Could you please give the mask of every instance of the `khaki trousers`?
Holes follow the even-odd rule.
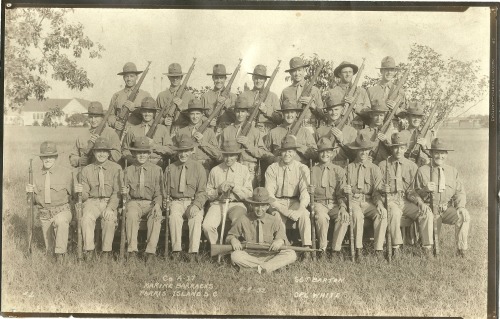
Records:
[[[387,228],[387,218],[382,219],[379,215],[375,205],[370,202],[362,200],[358,200],[352,199],[350,203],[350,207],[352,211],[353,221],[353,232],[354,232],[356,248],[363,248],[362,237],[363,239],[364,221],[364,217],[369,218],[373,220],[374,234],[374,244],[375,250],[383,250],[383,246],[386,232]],[[345,231],[343,234],[339,234],[340,238],[344,238],[342,237],[345,236]]]
[[[427,246],[432,244],[433,226],[433,217],[431,213],[419,217],[419,209],[416,205],[403,198],[392,199],[388,199],[389,216],[391,216],[389,232],[391,236],[393,246],[397,246],[403,244],[401,231],[401,227],[411,226],[411,223],[416,220],[418,222],[421,241],[423,246]]]
[[[440,217],[437,219],[438,233],[440,232],[441,226],[442,223],[451,225],[455,225],[455,241],[458,249],[467,250],[468,248],[468,234],[470,226],[470,221],[464,222],[462,216],[458,214],[456,208],[452,207],[448,207],[445,211],[441,213]],[[431,238],[431,244],[433,244],[432,237]]]
[[[277,198],[273,205],[278,206],[279,209],[275,216],[282,222],[282,226],[286,231],[286,222],[290,219],[278,211],[299,212],[300,215],[297,221],[298,226],[303,246],[309,246],[312,244],[311,235],[311,228],[310,215],[309,211],[305,208],[301,207],[298,199],[283,199]],[[270,211],[276,211],[277,209],[273,207]]]
[[[210,244],[216,244],[219,237],[217,229],[221,223],[225,202],[213,202],[210,206],[206,215],[203,221],[202,228],[205,235],[208,239]],[[247,214],[247,210],[244,204],[240,202],[230,202],[228,205],[227,217],[230,221],[230,226],[226,223],[224,232],[228,232],[226,231],[242,216]],[[221,238],[222,236],[225,234],[221,234]]]
[[[177,252],[182,250],[181,246],[182,228],[184,219],[188,219],[189,237],[189,253],[197,253],[199,249],[201,234],[201,229],[203,218],[203,210],[199,210],[193,218],[187,218],[187,208],[191,205],[192,199],[186,199],[184,200],[174,200],[171,202],[169,223],[172,246],[172,251]]]
[[[97,218],[101,217],[102,241],[102,251],[106,252],[112,250],[112,244],[117,223],[117,214],[116,210],[110,218],[105,219],[102,215],[106,208],[109,198],[100,199],[96,198],[91,198],[83,203],[82,229],[84,246],[83,250],[94,250],[95,248],[94,236],[95,226]]]
[[[62,254],[67,252],[68,237],[69,229],[69,224],[72,219],[72,214],[70,210],[65,211],[61,211],[51,218],[44,218],[40,217],[43,235],[47,253],[51,254],[55,253]]]
[[[317,237],[319,240],[319,248],[326,251],[328,241],[327,238],[328,230],[331,217],[335,220],[338,216],[339,212],[339,205],[331,203],[327,204],[321,203],[315,203],[314,206],[315,217],[316,231]],[[348,223],[344,224],[340,222],[335,222],[332,245],[335,251],[340,251],[343,238],[338,236],[342,233],[345,234],[349,225]]]
[[[138,252],[137,243],[137,239],[141,218],[145,215],[150,213],[152,209],[151,202],[150,200],[132,200],[126,203],[126,230],[128,246],[127,252]],[[147,224],[147,242],[146,253],[156,254],[156,250],[159,239],[161,227],[162,216],[154,218],[148,215]]]
[[[260,264],[260,267],[264,269],[268,272],[271,272],[290,264],[296,261],[297,257],[294,250],[285,249],[287,250],[282,250],[275,254],[273,253],[267,253],[267,256],[263,256],[259,254],[255,254],[242,250],[236,250],[231,253],[231,261],[241,268],[257,268]]]

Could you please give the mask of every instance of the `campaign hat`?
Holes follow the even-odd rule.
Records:
[[[239,154],[243,151],[240,144],[235,140],[231,139],[233,140],[227,140],[223,142],[221,149],[221,153],[224,154]]]
[[[385,56],[381,61],[381,67],[377,69],[398,69],[400,68],[396,66],[394,58],[390,56]]]
[[[185,74],[182,71],[181,65],[178,63],[173,63],[169,65],[168,69],[168,73],[163,73],[163,75],[172,76],[181,76]]]
[[[96,115],[100,115],[104,116],[105,113],[104,112],[103,107],[101,103],[97,101],[93,101],[89,103],[88,111],[84,113],[81,114]]]
[[[143,151],[141,152],[147,151],[151,151],[152,148],[149,137],[143,136],[142,137],[138,137],[133,143],[133,147],[129,147],[128,149],[132,151]]]
[[[333,144],[331,140],[325,137],[323,137],[319,139],[317,143],[318,150],[317,151],[318,153],[324,151],[329,150],[333,150],[334,148]]]
[[[403,131],[399,132],[396,132],[391,135],[391,145],[389,146],[403,146],[403,145],[407,146],[409,142],[410,138],[410,134],[409,131]]]
[[[370,133],[369,135],[368,132],[362,132],[360,131],[357,136],[354,142],[347,144],[347,147],[354,150],[362,150],[374,148],[375,144],[371,139]]]
[[[40,148],[40,152],[39,154],[35,154],[36,156],[45,157],[54,156],[58,155],[57,147],[55,143],[51,141],[45,141],[41,143]]]
[[[296,149],[300,146],[297,145],[297,140],[296,136],[289,134],[282,139],[282,140],[280,149],[278,151],[280,152],[284,150],[295,149]]]
[[[298,106],[295,102],[293,102],[288,99],[285,99],[281,104],[281,109],[277,110],[282,112],[287,111],[302,111],[302,107]]]
[[[262,65],[258,64],[260,65],[255,66],[253,73],[248,72],[248,74],[260,76],[268,78],[272,77],[267,75],[267,70],[266,66]]]
[[[410,101],[409,104],[408,108],[398,113],[398,117],[408,115],[420,116],[424,116],[424,108],[421,102],[417,101]]]
[[[157,107],[157,103],[152,97],[148,96],[149,97],[145,97],[141,102],[141,106],[140,104],[139,109],[144,109],[157,111],[155,110],[159,109]]]
[[[231,75],[231,73],[228,73],[227,74],[225,65],[221,64],[215,64],[213,67],[213,72],[211,73],[207,73],[207,75],[216,75],[214,76],[221,75],[225,75],[223,76]]]
[[[303,59],[300,57],[293,57],[289,62],[289,69],[285,70],[285,72],[289,72],[298,68],[303,67],[308,67],[310,64],[305,63]]]
[[[109,140],[107,138],[99,136],[95,141],[92,149],[95,151],[96,150],[112,150],[111,144]]]
[[[338,78],[340,78],[340,73],[344,67],[351,67],[353,70],[353,75],[355,75],[358,71],[358,66],[347,61],[343,61],[341,64],[334,69],[334,76]]]
[[[206,109],[201,102],[202,101],[196,98],[195,98],[188,102],[188,107],[185,111],[185,112],[189,112],[194,110],[201,111],[207,110]]]
[[[264,187],[258,187],[253,190],[253,192],[252,197],[245,199],[245,201],[251,204],[268,204],[273,202],[277,199],[270,197],[268,190]]]
[[[431,147],[427,149],[430,151],[434,151],[438,150],[445,151],[454,151],[448,143],[439,138],[435,138],[431,143]]]
[[[198,146],[198,144],[194,142],[192,138],[189,136],[185,134],[183,134],[179,136],[178,141],[175,147],[172,148],[176,151],[179,151],[192,149]]]
[[[238,109],[248,109],[246,110],[253,108],[253,106],[249,100],[245,96],[239,95],[235,103],[234,110],[235,111]]]
[[[136,66],[135,64],[131,62],[127,62],[123,67],[123,71],[117,74],[118,75],[125,75],[131,73],[135,74],[139,74],[143,72],[144,71],[138,71]]]
[[[330,94],[328,98],[326,99],[325,104],[326,104],[325,109],[327,110],[338,106],[342,106],[343,107],[345,105],[343,101],[343,97],[340,96],[335,94]]]

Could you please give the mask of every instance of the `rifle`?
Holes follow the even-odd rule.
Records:
[[[121,224],[120,245],[120,260],[124,261],[125,253],[126,231],[126,211],[127,213],[126,206],[127,204],[128,194],[123,194],[123,198],[122,199],[123,203],[122,216]],[[123,184],[122,185],[126,187],[128,182],[127,177],[127,173],[128,161],[129,160],[125,159],[125,168],[123,171],[123,181],[122,179]]]
[[[32,253],[32,243],[33,239],[34,223],[34,205],[35,203],[34,192],[32,192],[28,194],[28,196],[27,201],[29,206],[28,215],[28,231],[29,235],[28,240],[28,254],[31,255]],[[29,184],[33,186],[33,172],[32,163],[33,159],[30,159],[29,174]]]
[[[397,103],[386,118],[384,123],[380,129],[381,130],[376,130],[375,135],[375,139],[377,139],[376,135],[377,136],[378,132],[380,132],[384,134],[386,134],[389,128],[397,110],[399,108],[400,96],[397,96],[395,102]],[[380,141],[377,141],[376,145],[373,147],[371,151],[373,160],[375,160],[377,157],[380,147]]]
[[[139,80],[134,87],[127,100],[133,102],[134,102],[139,92],[139,90],[149,70],[150,65],[153,61],[148,61],[148,65],[145,70],[142,74]],[[119,135],[121,141],[123,140],[126,123],[127,123],[130,112],[130,110],[126,107],[122,106],[121,116],[119,117],[124,121],[122,121],[124,125],[122,130],[117,130],[117,131],[118,137]]]
[[[388,262],[391,262],[392,256],[392,239],[390,231],[390,220],[389,216],[388,197],[388,193],[384,193],[384,202],[385,208],[387,212],[387,216],[388,222],[387,221],[386,242],[386,246]],[[385,170],[386,168],[385,175],[385,180],[386,184],[390,184],[389,180],[388,163],[388,159],[386,159],[386,165]]]
[[[242,59],[239,59],[239,62],[228,83],[223,90],[220,95],[221,96],[225,98],[224,101],[220,102],[221,101],[217,100],[216,105],[213,111],[209,116],[207,120],[201,124],[197,131],[201,133],[203,133],[208,127],[213,119],[219,116],[219,114],[224,106],[225,101],[229,98],[231,87],[241,66]]]
[[[438,225],[437,225],[439,217],[439,213],[436,208],[435,206],[434,197],[434,192],[430,192],[430,203],[431,209],[433,213],[433,227],[434,241],[434,245],[435,255],[438,256],[439,254],[439,240]],[[433,177],[433,167],[432,160],[431,158],[430,165],[430,182],[434,181],[433,180],[432,175]]]
[[[223,209],[222,216],[222,224],[220,238],[219,242],[221,246],[222,244],[223,246],[223,241],[225,226],[227,215],[229,203],[230,198],[229,197],[229,192],[227,192],[225,202]],[[221,255],[218,255],[218,261],[220,264],[221,260]]]
[[[352,211],[350,207],[351,195],[352,194],[348,194],[347,199],[347,203],[346,205],[347,211],[349,215],[350,220],[349,224],[350,234],[349,232],[351,259],[353,263],[355,260],[355,244],[353,227],[352,216]],[[350,185],[349,171],[348,167],[349,163],[349,158],[345,161],[347,162],[346,167],[346,175],[347,185]]]
[[[164,186],[164,189],[162,191],[162,196],[165,192],[165,187],[166,189],[166,193],[164,196],[163,204],[165,211],[165,250],[164,255],[165,259],[168,259],[169,249],[168,243],[169,239],[169,226],[170,204],[170,159],[168,159],[168,162],[167,167],[165,173],[166,185],[162,182],[161,186]]]
[[[109,106],[107,111],[105,115],[100,124],[96,127],[95,132],[94,134],[101,135],[104,129],[109,118],[113,112],[113,110],[114,110],[112,106]],[[94,145],[94,141],[88,140],[87,148],[83,150],[81,155],[83,156],[87,156],[87,155],[92,149]]]
[[[362,64],[357,73],[353,83],[352,84],[349,89],[346,93],[344,97],[344,102],[347,97],[353,97],[355,93],[356,90],[357,92],[357,86],[363,70],[364,70],[365,62],[365,58],[361,59],[363,60]],[[349,105],[349,103],[345,102],[344,103],[344,107],[348,107]],[[348,114],[349,114],[349,112],[345,113]],[[351,103],[354,104],[356,103]]]
[[[146,136],[152,139],[156,131],[158,125],[159,125],[163,118],[168,117],[175,118],[177,111],[177,107],[173,101],[174,97],[178,97],[182,99],[184,93],[187,86],[188,81],[194,69],[196,58],[193,58],[193,62],[188,72],[181,85],[178,89],[175,94],[166,106],[162,108],[155,118],[150,128],[146,134]]]
[[[212,257],[217,255],[226,254],[234,250],[233,249],[232,245],[226,244],[224,245],[220,244],[211,244],[211,255]],[[243,242],[242,247],[243,250],[249,249],[250,250],[269,250],[271,244],[263,244]],[[281,246],[280,250],[284,250],[288,249],[300,252],[315,252],[320,250],[318,249],[314,249],[306,247],[290,246]]]
[[[82,192],[78,192],[78,199],[76,212],[77,214],[77,256],[78,260],[82,260],[83,256],[83,247],[82,228],[81,224],[82,212]],[[79,182],[81,183],[82,169],[82,168],[80,164],[78,168],[77,179],[76,179],[78,182],[78,176],[80,180]]]
[[[292,135],[296,136],[312,104],[313,100],[312,97],[307,105],[303,105],[303,109],[297,119],[292,125],[288,134],[288,135]],[[301,95],[299,99],[306,96],[310,95],[312,88],[324,66],[324,62],[320,62],[320,63],[313,76],[308,83],[304,88]]]
[[[312,249],[316,250],[316,225],[314,215],[314,205],[315,197],[314,193],[310,193],[310,199],[311,205],[310,203],[311,213],[310,217],[311,223],[311,229],[312,245]],[[310,179],[312,183],[312,178],[313,160],[311,159],[309,160],[310,166]],[[314,250],[312,253],[312,257],[313,261],[316,261],[316,253]]]

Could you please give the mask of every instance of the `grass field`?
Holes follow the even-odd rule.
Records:
[[[440,136],[451,141],[456,151],[450,153],[448,162],[459,169],[467,194],[467,204],[472,220],[470,232],[470,250],[466,260],[454,256],[453,227],[444,224],[441,235],[442,256],[428,260],[418,257],[413,247],[405,248],[405,253],[401,259],[390,264],[368,257],[363,263],[339,262],[295,263],[286,270],[261,276],[256,273],[239,273],[228,264],[221,266],[208,261],[198,264],[164,262],[159,260],[153,264],[87,263],[78,264],[72,254],[64,265],[48,262],[43,254],[43,241],[39,227],[35,238],[36,244],[32,257],[26,257],[26,218],[25,189],[30,155],[38,152],[41,141],[48,139],[58,142],[62,164],[69,166],[68,155],[75,137],[82,129],[27,127],[4,127],[4,159],[2,237],[2,290],[1,303],[3,312],[46,312],[152,314],[277,315],[349,315],[410,316],[462,316],[466,318],[486,318],[487,276],[487,169],[488,133],[487,129],[467,130],[441,130]],[[36,169],[41,162],[35,157]]]

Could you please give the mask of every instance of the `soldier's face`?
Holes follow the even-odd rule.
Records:
[[[214,75],[212,77],[214,84],[214,88],[216,88],[218,90],[223,88],[227,78],[225,75]]]
[[[132,73],[128,73],[128,74],[123,75],[123,77],[126,87],[131,87],[135,85],[137,81],[137,74]]]
[[[294,82],[300,82],[304,79],[305,73],[305,68],[303,67],[301,67],[290,71],[290,73],[291,77]]]
[[[180,162],[184,163],[188,161],[189,157],[193,154],[194,150],[195,149],[191,149],[187,150],[183,150],[178,153],[178,157],[180,161]]]
[[[350,67],[346,67],[342,69],[340,73],[340,78],[342,82],[346,83],[350,83],[353,77],[353,75],[354,73],[352,68]]]
[[[284,163],[287,164],[291,163],[293,160],[296,153],[295,149],[291,149],[287,150],[283,150],[281,153],[281,156]]]
[[[239,155],[237,154],[223,154],[224,163],[229,167],[230,167],[235,163],[237,162]]]
[[[58,157],[59,156],[43,156],[45,157],[40,157],[41,160],[45,169],[50,169],[55,163],[55,162]]]
[[[202,113],[199,111],[190,111],[189,113],[189,117],[191,121],[191,123],[195,125],[199,123],[201,121],[202,117]]]
[[[319,152],[319,156],[321,163],[327,163],[331,161],[332,153],[332,151],[330,150],[327,150]]]
[[[370,149],[366,149],[364,150],[358,150],[357,153],[357,157],[360,161],[364,162],[364,161],[368,160],[369,155],[370,151]]]
[[[342,106],[335,106],[337,107],[329,108],[328,111],[327,110],[329,116],[332,121],[337,121],[335,120],[339,119],[342,114],[343,108]]]
[[[89,116],[89,121],[91,128],[95,128],[100,125],[101,121],[102,123],[103,116],[99,115],[95,115],[91,114]]]
[[[436,151],[431,151],[432,158],[434,163],[436,166],[440,166],[444,165],[446,159],[448,154],[448,151],[440,150],[434,150]]]
[[[297,116],[297,112],[293,110],[294,111],[285,111],[283,112],[283,116],[287,124],[291,124],[296,120]]]
[[[392,147],[392,152],[395,158],[398,159],[398,160],[403,158],[406,151],[407,151],[407,147],[404,145],[400,145],[402,146],[396,146]]]
[[[235,112],[236,118],[239,123],[243,123],[247,118],[249,115],[248,110],[244,109],[237,109]]]
[[[153,111],[145,109],[141,109],[141,112],[144,122],[150,122],[154,119],[155,113],[155,111]]]
[[[410,115],[409,118],[409,122],[411,126],[415,128],[419,127],[422,121],[422,117],[420,116]]]
[[[135,157],[138,163],[141,165],[145,164],[148,160],[150,156],[150,152],[148,151],[134,151]]]
[[[381,69],[381,71],[382,79],[386,81],[390,81],[394,79],[396,72],[397,72],[396,69],[391,68],[389,69]]]
[[[372,120],[373,124],[374,124],[377,126],[383,125],[385,117],[385,112],[372,112],[370,116]]]
[[[267,79],[266,77],[258,75],[253,75],[252,78],[254,85],[254,87],[258,89],[262,89],[263,88],[265,83]]]
[[[171,86],[176,87],[180,86],[183,76],[168,76],[168,78],[171,84]]]
[[[252,211],[255,215],[258,218],[262,218],[265,216],[266,212],[269,208],[270,205],[268,204],[251,204]]]
[[[95,150],[94,153],[94,157],[95,157],[98,164],[101,164],[107,161],[109,157],[110,153],[108,150]]]

